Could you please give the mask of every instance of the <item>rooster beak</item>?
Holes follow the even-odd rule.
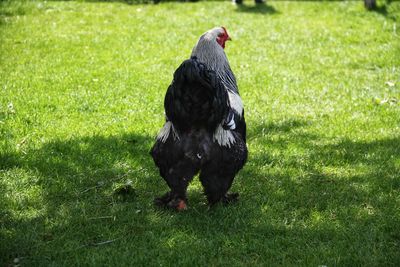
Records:
[[[228,41],[232,41],[231,37],[229,35],[227,39]]]

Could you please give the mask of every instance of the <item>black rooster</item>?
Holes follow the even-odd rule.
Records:
[[[237,200],[238,193],[231,194],[227,193],[237,172],[241,169],[247,160],[246,129],[243,106],[238,90],[237,83],[224,51],[226,41],[231,39],[224,27],[216,27],[203,34],[194,48],[190,59],[184,61],[175,72],[172,82],[167,91],[164,102],[166,122],[158,134],[156,142],[151,150],[151,154],[162,176],[172,191],[155,200],[156,205],[181,210],[186,209],[187,198],[186,193],[188,185],[194,176],[200,172],[200,180],[202,184],[210,206],[220,201],[227,203]]]

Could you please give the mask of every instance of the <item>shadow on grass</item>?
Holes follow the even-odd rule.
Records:
[[[235,180],[233,190],[241,193],[241,202],[228,207],[219,206],[207,212],[201,205],[195,204],[201,201],[201,195],[196,192],[190,196],[191,208],[186,212],[169,218],[165,221],[156,221],[155,226],[163,225],[176,233],[162,237],[158,249],[167,253],[181,255],[187,245],[187,240],[192,240],[198,247],[198,255],[211,255],[210,261],[217,264],[220,254],[245,264],[258,263],[291,263],[304,264],[313,255],[319,255],[312,260],[323,259],[327,265],[392,265],[400,260],[398,250],[400,243],[400,230],[397,226],[400,222],[400,217],[398,211],[399,199],[397,195],[400,189],[400,138],[385,139],[367,142],[344,139],[335,141],[324,140],[319,136],[308,132],[311,122],[295,119],[290,119],[275,123],[250,125],[249,132],[250,157],[248,163]],[[209,253],[207,245],[210,237],[219,248],[218,253]]]
[[[397,21],[397,19],[396,12],[389,12],[389,10],[388,9],[393,1],[391,0],[387,0],[383,3],[376,3],[372,6],[368,7],[365,5],[364,5],[367,11],[376,13],[381,15],[388,19],[392,20],[393,21]]]
[[[79,247],[96,243],[98,238],[102,239],[102,231],[98,231],[99,224],[104,224],[103,220],[91,221],[91,218],[111,217],[113,208],[124,210],[139,210],[150,203],[161,180],[157,180],[153,189],[149,173],[155,176],[152,160],[149,155],[149,149],[155,139],[148,136],[131,134],[131,135],[105,137],[101,136],[88,137],[65,140],[55,140],[44,144],[41,148],[29,150],[17,154],[9,153],[0,155],[0,174],[7,173],[16,177],[21,181],[10,181],[0,180],[0,200],[1,204],[0,217],[1,228],[6,230],[0,232],[0,265],[11,264],[14,258],[22,257],[28,259],[30,263],[43,264],[40,260],[50,261],[54,260],[50,247],[58,245],[64,247],[63,242],[75,242],[74,246],[61,249],[58,254]],[[128,199],[130,203],[121,200],[114,195],[115,185],[123,184],[130,179],[136,192],[140,191],[138,197]],[[38,254],[38,250],[42,253],[48,252],[49,257],[44,259]],[[112,219],[107,221],[112,223]],[[22,181],[26,177],[26,181]]]
[[[275,14],[279,13],[274,7],[264,3],[262,4],[257,4],[249,6],[244,4],[238,5],[236,11],[246,13],[266,14]]]
[[[259,214],[253,218],[254,234],[259,233],[271,238],[276,234],[291,240],[297,240],[299,248],[308,246],[307,242],[298,237],[304,235],[310,237],[315,243],[312,247],[329,248],[325,258],[333,258],[329,265],[340,263],[346,265],[356,264],[392,265],[400,259],[396,251],[400,243],[400,230],[396,227],[400,222],[398,207],[400,200],[396,195],[400,190],[400,137],[366,142],[343,139],[336,141],[322,139],[318,136],[307,133],[308,122],[293,120],[289,120],[274,126],[270,124],[257,126],[258,129],[267,129],[265,138],[254,138],[258,145],[265,146],[265,150],[253,153],[250,160],[254,161],[255,166],[244,170],[242,176],[251,178],[253,191],[248,193],[249,202],[256,204]],[[342,242],[349,256],[342,257],[340,262],[335,262],[333,247]],[[262,220],[256,218],[264,218],[268,223],[263,225]],[[266,225],[278,225],[277,229]],[[296,256],[301,257],[301,249]],[[380,247],[376,252],[375,245]],[[277,223],[276,218],[282,219]],[[340,255],[340,248],[336,253]],[[309,254],[314,250],[310,248]],[[293,260],[297,258],[294,253]],[[281,149],[281,153],[275,152]]]
[[[397,19],[394,13],[389,12],[387,7],[390,3],[389,4],[379,5],[381,6],[376,6],[368,10],[371,12],[374,12],[383,16],[388,19],[392,20],[393,21],[397,21]]]
[[[26,155],[8,155],[9,160],[1,165],[3,171],[20,171],[36,175],[38,180],[25,186],[37,186],[41,191],[38,203],[27,201],[25,207],[15,207],[15,201],[5,195],[0,196],[0,200],[5,203],[1,223],[6,232],[2,231],[2,257],[9,264],[14,257],[24,256],[29,264],[42,265],[71,257],[91,262],[88,255],[103,257],[103,262],[114,262],[107,254],[112,250],[120,256],[129,256],[134,250],[145,259],[135,258],[137,264],[146,262],[153,266],[172,261],[171,255],[178,257],[181,264],[194,263],[193,255],[206,256],[207,260],[202,261],[218,264],[222,256],[243,263],[260,263],[260,257],[275,263],[304,263],[309,255],[317,255],[322,259],[330,259],[326,265],[390,265],[397,260],[400,237],[398,208],[400,145],[400,138],[385,139],[368,142],[343,139],[329,142],[314,134],[309,133],[310,122],[294,118],[275,123],[249,125],[250,158],[248,163],[235,180],[233,190],[241,193],[241,202],[227,207],[218,206],[208,211],[200,189],[189,191],[189,211],[177,213],[155,209],[152,205],[153,197],[165,191],[167,187],[159,176],[148,152],[154,140],[150,136],[134,135],[103,137],[91,137],[49,142],[36,150],[27,151]],[[138,196],[127,201],[119,201],[113,197],[113,184],[131,179]],[[26,209],[39,210],[35,216],[20,216]]]

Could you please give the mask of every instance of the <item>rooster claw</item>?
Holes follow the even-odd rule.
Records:
[[[163,208],[167,208],[172,209],[178,211],[182,211],[187,209],[187,205],[185,200],[175,196],[174,197],[170,191],[162,196],[154,199],[154,204],[159,207]]]
[[[166,206],[167,203],[171,201],[172,197],[172,196],[171,192],[167,192],[167,193],[160,197],[158,197],[154,199],[154,203],[156,206],[160,206],[161,207]]]
[[[226,193],[228,194],[224,194],[226,195],[222,197],[221,202],[224,204],[230,204],[238,201],[239,199],[239,193]]]
[[[208,204],[210,208],[214,206],[219,203],[221,203],[225,205],[231,204],[238,201],[239,199],[239,193],[226,193],[225,195],[217,199],[208,199]]]

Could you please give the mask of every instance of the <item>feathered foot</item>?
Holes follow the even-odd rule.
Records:
[[[168,192],[161,197],[155,198],[154,203],[157,207],[172,209],[178,211],[182,211],[187,209],[187,205],[186,200],[178,197],[170,192]]]
[[[225,205],[231,204],[237,202],[239,199],[239,193],[227,193],[221,197],[213,196],[208,196],[207,198],[209,207],[213,207],[215,205],[220,202]]]
[[[222,197],[221,202],[224,204],[230,204],[238,201],[239,199],[239,193],[226,193],[228,194],[224,194],[226,195]]]

